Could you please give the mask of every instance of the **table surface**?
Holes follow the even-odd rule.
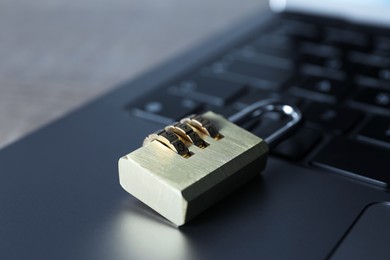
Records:
[[[180,0],[35,0],[0,0],[0,147],[7,145],[59,117],[75,109],[84,103],[110,90],[119,83],[132,78],[146,70],[199,43],[209,36],[228,27],[261,8],[266,8],[267,4],[265,0],[246,0],[242,1],[210,0],[185,1]]]

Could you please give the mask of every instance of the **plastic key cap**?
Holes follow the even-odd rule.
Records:
[[[165,124],[169,124],[185,116],[196,112],[201,109],[201,104],[195,101],[188,99],[184,99],[180,98],[170,95],[162,94],[157,95],[149,96],[148,97],[134,104],[135,105],[131,104],[132,110],[131,109],[132,114],[138,117],[157,122]]]
[[[334,139],[329,143],[323,149],[314,159],[313,164],[314,164],[323,168],[330,169],[366,182],[384,187],[389,187],[390,183],[390,150],[351,140],[340,137]]]

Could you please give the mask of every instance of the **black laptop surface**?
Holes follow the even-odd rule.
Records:
[[[3,149],[0,153],[0,259],[289,259],[360,258],[387,259],[386,246],[389,240],[390,130],[390,32],[385,25],[389,20],[390,3],[386,1],[337,1],[324,3],[297,0],[293,1],[272,1],[272,8],[282,13],[262,12],[223,34],[216,36],[196,49],[142,76],[44,128]],[[256,101],[273,97],[295,105],[302,110],[305,121],[295,134],[274,149],[268,161],[267,169],[249,183],[191,221],[178,229],[125,191],[119,185],[117,163],[120,157],[139,147],[146,135],[188,114],[210,110],[228,117]],[[267,132],[267,123],[260,121],[244,127],[261,137]]]

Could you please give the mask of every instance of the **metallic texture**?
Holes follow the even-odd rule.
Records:
[[[124,189],[178,226],[182,225],[231,192],[258,174],[265,168],[268,154],[268,145],[260,138],[220,116],[210,111],[201,116],[212,123],[224,137],[219,140],[201,132],[198,133],[209,145],[202,149],[191,143],[187,143],[191,156],[187,158],[180,156],[162,143],[157,141],[145,142],[144,146],[119,159],[119,173],[120,183]]]
[[[270,135],[266,137],[263,137],[265,141],[271,149],[277,145],[281,141],[293,133],[302,122],[302,115],[299,109],[292,105],[288,105],[276,100],[272,99],[267,99],[260,101],[256,102],[228,118],[230,121],[239,125],[244,122],[258,118],[264,115],[265,113],[274,112],[280,113],[283,116],[289,117],[289,121],[279,129],[274,132]]]
[[[152,134],[145,138],[143,145],[145,145],[156,140],[166,146],[180,155],[187,157],[190,156],[189,150],[182,140],[173,132],[170,130],[160,130],[155,133]]]
[[[218,130],[216,126],[209,120],[203,117],[198,115],[195,115],[188,118],[184,118],[181,122],[187,123],[213,138],[219,139],[223,137],[220,135]]]
[[[197,146],[203,148],[207,146],[206,142],[202,139],[199,135],[189,124],[185,123],[177,123],[172,126],[168,126],[164,129],[168,130],[172,131],[187,141],[192,143]]]

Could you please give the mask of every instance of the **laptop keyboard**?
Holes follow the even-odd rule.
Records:
[[[293,136],[281,143],[273,150],[272,155],[306,167],[318,167],[330,172],[343,174],[363,181],[387,188],[390,184],[390,37],[366,34],[354,29],[320,25],[284,18],[264,29],[246,41],[230,49],[210,62],[150,94],[127,107],[132,114],[143,119],[168,124],[189,114],[210,110],[228,116],[261,99],[274,98],[297,105],[303,112],[305,123]],[[269,132],[269,121],[276,123],[274,119],[267,118],[244,126],[258,136],[266,136]]]

